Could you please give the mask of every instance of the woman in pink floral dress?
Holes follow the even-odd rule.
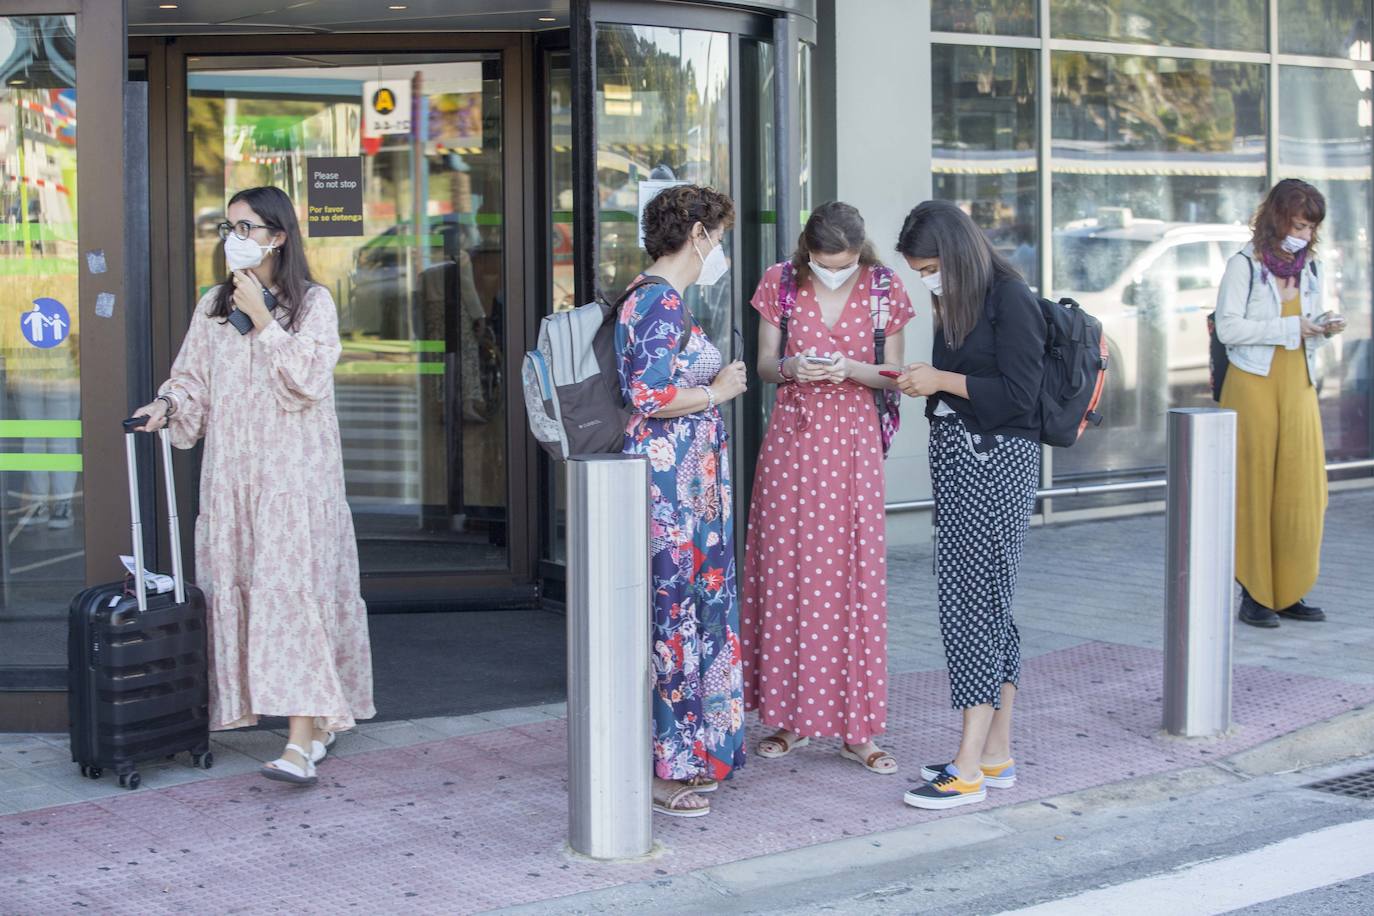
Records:
[[[778,758],[820,736],[842,739],[841,755],[879,774],[896,773],[897,763],[874,740],[887,730],[886,588],[883,453],[875,391],[893,387],[879,370],[897,371],[902,365],[902,328],[914,314],[900,280],[879,262],[857,209],[836,201],[819,207],[809,218],[793,259],[768,269],[751,302],[761,315],[758,369],[762,379],[779,384],[777,401],[760,451],[750,511],[741,606],[746,705],[776,732],[759,743],[760,757]],[[875,366],[875,326],[885,329],[884,364]]]
[[[260,716],[289,716],[290,729],[286,752],[261,770],[266,777],[304,786],[316,782],[315,765],[323,759],[335,733],[373,715],[371,658],[352,518],[345,497],[340,438],[333,394],[333,371],[340,353],[336,308],[327,288],[313,283],[305,260],[295,208],[282,190],[269,187],[244,190],[233,197],[220,230],[232,276],[201,298],[171,373],[155,400],[138,411],[150,431],[169,425],[175,446],[189,449],[205,438],[196,537],[198,583],[207,594],[210,649],[210,716],[213,729],[253,726]]]

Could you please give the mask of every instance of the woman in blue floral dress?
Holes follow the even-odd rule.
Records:
[[[616,338],[622,391],[633,412],[626,431],[624,452],[647,456],[651,467],[651,573],[653,590],[654,754],[654,810],[671,816],[696,817],[709,813],[707,794],[744,761],[744,706],[732,522],[732,498],[725,426],[718,407],[746,390],[744,363],[723,364],[721,353],[689,315],[680,292],[695,283],[714,285],[728,270],[720,240],[734,220],[731,199],[709,188],[687,185],[666,189],[646,206],[643,219],[646,250],[656,261],[633,285],[619,312]]]

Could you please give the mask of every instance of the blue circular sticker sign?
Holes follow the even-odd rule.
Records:
[[[43,349],[56,347],[66,340],[70,331],[70,316],[64,305],[55,299],[45,297],[34,300],[32,309],[20,314],[21,329],[24,337],[31,346]]]

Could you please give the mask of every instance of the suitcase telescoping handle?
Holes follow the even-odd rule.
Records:
[[[147,601],[138,478],[138,466],[135,433],[147,421],[147,417],[132,417],[123,421],[126,443],[132,533],[135,564],[135,584],[139,610],[146,613]],[[165,426],[158,432],[163,460],[166,497],[168,508],[169,541],[172,555],[175,600],[179,606],[185,602],[182,549],[179,527],[170,435]]]

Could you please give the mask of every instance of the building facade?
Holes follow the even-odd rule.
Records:
[[[881,251],[891,252],[904,212],[932,195],[960,202],[1036,287],[1080,299],[1107,327],[1113,356],[1104,427],[1046,460],[1041,518],[1147,509],[1160,496],[1166,408],[1206,402],[1206,324],[1224,259],[1245,241],[1248,216],[1271,181],[1292,175],[1314,181],[1331,203],[1321,249],[1329,292],[1350,329],[1324,356],[1321,403],[1336,478],[1367,478],[1371,453],[1370,0],[1228,0],[1214,4],[1123,0],[762,0],[758,2],[384,3],[344,0],[279,9],[188,0],[13,0],[0,20],[0,564],[0,730],[64,722],[66,604],[85,583],[116,579],[129,539],[123,447],[114,422],[148,398],[169,367],[197,297],[225,275],[215,228],[233,191],[256,184],[279,184],[297,201],[312,267],[335,296],[345,347],[335,378],[348,492],[358,532],[366,598],[372,611],[557,606],[566,558],[562,476],[527,437],[517,368],[544,315],[622,288],[647,262],[636,233],[641,196],[665,179],[711,184],[734,195],[740,218],[727,239],[731,273],[691,304],[713,339],[755,347],[757,321],[746,301],[764,268],[787,255],[812,204],[838,197],[859,206]],[[925,424],[912,408],[887,465],[890,528],[897,541],[926,534]],[[759,385],[730,413],[742,510],[771,395]],[[196,511],[194,453],[181,456],[179,510],[187,540]],[[921,300],[907,355],[929,352],[929,310]],[[141,493],[145,520],[164,508],[146,460]],[[148,556],[166,557],[166,532],[145,525]]]

